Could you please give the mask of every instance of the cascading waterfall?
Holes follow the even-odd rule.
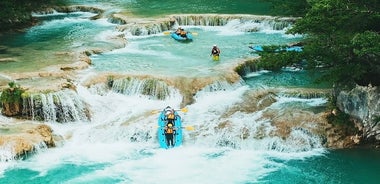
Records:
[[[31,117],[32,120],[40,120],[48,122],[61,122],[84,121],[88,121],[89,119],[86,105],[78,95],[74,91],[68,90],[64,90],[56,92],[44,94],[44,93],[31,94],[29,98],[24,99],[23,106],[23,114],[26,116]]]
[[[112,91],[119,93],[121,93],[127,95],[145,95],[150,97],[154,99],[164,100],[168,97],[173,96],[175,92],[174,89],[169,87],[165,82],[154,79],[143,79],[131,78],[127,78],[125,79],[120,79],[114,80],[112,87]]]
[[[10,162],[11,161],[16,160],[21,158],[18,157],[22,155],[15,155],[15,144],[14,146],[12,142],[8,144],[2,146],[0,150],[0,163]],[[34,148],[31,153],[26,153],[23,155],[21,156],[26,157],[29,155],[32,155],[37,153],[48,148],[46,144],[44,142],[40,142],[33,145],[33,149]],[[0,168],[1,170],[1,166]]]
[[[119,27],[118,29],[122,31],[128,32],[135,36],[139,36],[150,35],[161,33],[164,31],[170,30],[171,28],[172,27],[170,22],[160,22],[162,23],[143,24],[135,24],[137,23],[130,24],[126,23],[125,25]]]
[[[222,15],[203,14],[199,15],[174,15],[170,17],[171,21],[167,20],[159,21],[148,21],[148,23],[144,21],[140,23],[138,21],[134,22],[127,22],[122,19],[118,17],[114,17],[110,18],[109,22],[121,24],[119,27],[119,30],[127,32],[135,36],[143,36],[161,33],[161,32],[166,31],[172,30],[180,25],[187,26],[225,26],[229,24],[232,24],[234,28],[242,32],[255,32],[271,30],[280,31],[289,28],[295,20],[294,18],[284,18],[280,19],[273,17],[267,16],[263,16],[239,15],[241,16],[233,15]]]
[[[239,16],[235,15],[209,15],[177,15],[173,17],[178,25],[195,26],[224,26],[233,21],[238,21],[241,25],[248,24],[254,25],[265,24],[269,25],[274,30],[282,30],[289,27],[292,23],[293,19],[287,19],[277,20],[273,17],[265,16],[253,16],[249,15],[245,16],[243,15]],[[247,30],[245,31],[256,30],[252,28]]]
[[[222,91],[231,90],[241,86],[244,85],[244,81],[242,80],[237,81],[239,82],[232,83],[232,84],[224,80],[218,80],[204,87],[201,91],[206,92]]]
[[[292,130],[289,135],[286,139],[282,139],[278,137],[273,138],[272,141],[267,144],[267,149],[271,150],[275,150],[279,152],[290,152],[288,153],[297,152],[303,152],[310,151],[314,149],[323,148],[322,143],[323,142],[321,138],[317,136],[312,134],[312,133],[305,129],[299,128],[292,128]]]
[[[206,144],[210,146],[225,147],[235,149],[271,151],[271,150],[288,153],[309,151],[317,149],[322,149],[323,139],[319,136],[302,127],[295,127],[291,129],[288,135],[282,135],[277,133],[277,127],[273,125],[272,120],[262,114],[268,114],[268,111],[280,112],[273,116],[280,116],[282,112],[281,109],[282,104],[302,103],[305,109],[316,107],[326,102],[322,99],[314,98],[302,100],[295,98],[293,100],[279,94],[275,97],[279,100],[267,104],[265,108],[259,108],[255,111],[251,112],[250,111],[244,112],[240,111],[243,94],[252,93],[251,89],[247,89],[243,82],[239,82],[232,84],[225,81],[217,81],[207,86],[196,95],[196,104],[190,106],[198,113],[202,114],[200,118],[196,115],[192,115],[191,122],[195,123],[199,131],[190,133],[190,137],[186,138],[200,144]],[[262,102],[260,99],[243,99],[246,100],[259,100],[247,103],[257,103],[259,107]],[[258,96],[263,96],[262,99],[266,98],[259,89],[257,90]],[[298,105],[293,107],[289,105],[286,107],[299,109]],[[307,123],[313,124],[313,122],[303,122]]]
[[[9,144],[5,144],[7,145],[3,145],[0,150],[0,162],[3,163],[14,160],[15,159],[15,155],[13,149],[14,149],[13,145]]]

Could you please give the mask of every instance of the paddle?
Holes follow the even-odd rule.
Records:
[[[185,126],[180,128],[185,128],[187,130],[192,131],[196,129],[192,126]]]
[[[179,109],[175,109],[175,111],[180,111],[185,113],[189,111],[188,110],[186,106],[185,108]],[[154,110],[150,112],[153,114],[155,114],[160,112],[163,110]]]
[[[183,126],[180,128],[190,131],[192,131],[196,129],[192,126]],[[158,128],[158,126],[155,127]]]
[[[162,33],[165,35],[170,35],[171,33],[172,32],[166,31]],[[198,33],[196,32],[189,32],[193,35],[198,35]]]

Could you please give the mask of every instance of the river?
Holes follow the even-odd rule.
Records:
[[[90,120],[77,119],[66,123],[57,123],[51,108],[46,110],[49,117],[46,122],[62,140],[55,148],[47,149],[43,146],[24,159],[5,161],[11,150],[0,147],[0,183],[14,184],[65,183],[69,184],[84,183],[184,183],[237,183],[245,184],[256,183],[379,183],[380,155],[379,150],[359,149],[329,150],[323,147],[323,139],[299,126],[290,129],[286,138],[274,133],[279,130],[274,124],[279,117],[289,117],[288,123],[300,122],[311,126],[326,106],[327,100],[324,95],[298,95],[310,90],[316,91],[328,89],[331,83],[314,83],[315,76],[300,68],[288,68],[280,72],[258,71],[247,70],[245,75],[233,82],[228,82],[231,71],[239,62],[257,57],[248,45],[283,44],[296,42],[302,39],[302,35],[285,35],[287,25],[277,30],[271,21],[256,22],[253,18],[230,19],[224,26],[182,25],[187,30],[196,34],[192,43],[179,43],[164,33],[135,35],[127,30],[123,32],[127,40],[125,47],[115,49],[99,54],[91,54],[92,66],[78,73],[76,84],[77,92],[74,96],[89,105],[92,115]],[[107,17],[95,20],[90,19],[94,13],[76,12],[71,14],[54,13],[46,15],[34,14],[43,22],[22,33],[7,35],[0,38],[1,44],[8,46],[8,51],[0,54],[2,58],[14,58],[16,62],[0,63],[0,78],[7,78],[12,73],[48,70],[51,65],[70,63],[68,59],[52,54],[86,49],[109,48],[112,43],[105,41],[108,36],[121,34],[116,29],[119,25],[110,22]],[[116,1],[87,0],[83,1],[71,1],[72,4],[87,5],[104,8],[107,14],[122,12],[136,19],[159,18],[174,14],[201,14],[208,19],[217,16],[265,15],[269,13],[269,5],[260,1],[232,0],[211,0],[206,3],[200,0],[174,1],[136,0]],[[185,87],[190,78],[190,83],[212,81],[192,95],[194,103],[186,106],[188,112],[179,112],[185,126],[192,126],[195,130],[184,130],[184,141],[181,147],[170,149],[159,148],[156,129],[158,115],[150,112],[162,109],[169,105],[177,109],[181,108],[183,94],[171,84],[181,81]],[[87,87],[81,83],[107,73],[129,77],[133,80],[115,79],[113,89],[108,89],[100,82]],[[162,91],[156,91],[149,95],[143,94],[141,87],[146,83],[146,79],[159,79],[158,87],[165,88],[164,98],[159,98]],[[212,61],[209,55],[213,43],[222,49],[221,59],[217,62]],[[75,109],[79,105],[67,98],[68,91],[51,94],[56,98],[66,98],[67,106]],[[11,121],[8,117],[0,116],[3,122]]]

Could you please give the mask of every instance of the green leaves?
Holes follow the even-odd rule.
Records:
[[[278,15],[289,16],[304,16],[310,7],[311,7],[307,0],[290,0],[286,1],[282,0],[262,0],[271,3],[272,12]]]
[[[380,55],[380,36],[378,33],[370,31],[366,31],[363,33],[359,33],[354,36],[351,42],[354,48],[353,53],[359,57],[366,57],[364,56],[373,57],[379,57]],[[375,59],[377,58],[372,58]]]
[[[380,86],[380,45],[380,11],[380,1],[376,0],[356,0],[352,1],[342,0],[300,0],[292,1],[266,0],[272,3],[273,7],[281,15],[285,12],[293,12],[298,11],[303,17],[297,20],[293,27],[286,32],[290,34],[301,34],[305,35],[304,46],[304,53],[265,53],[261,54],[261,59],[260,66],[272,70],[277,70],[294,62],[299,62],[301,59],[307,61],[307,67],[322,69],[327,73],[322,77],[333,82],[353,86],[354,84],[365,85],[371,84],[376,86]],[[299,8],[304,6],[304,9]]]
[[[379,77],[380,73],[379,52],[380,54],[380,35],[379,37],[380,27],[378,23],[380,20],[380,15],[379,11],[380,7],[379,2],[374,0],[366,1],[325,0],[311,1],[312,8],[308,12],[303,18],[296,22],[294,27],[287,32],[292,33],[305,34],[307,38],[305,48],[309,52],[305,52],[305,58],[308,62],[309,66],[321,66],[327,68],[330,72],[326,74],[330,80],[341,83],[356,83],[362,85],[366,85],[370,84],[378,86],[380,83]]]
[[[263,46],[264,51],[259,53],[260,57],[261,56],[260,60],[257,64],[259,68],[261,68],[269,70],[279,70],[284,67],[289,66],[290,66],[296,63],[300,63],[302,60],[303,55],[302,52],[293,52],[279,51],[280,48],[284,48],[287,46],[275,46],[271,45],[273,46]]]

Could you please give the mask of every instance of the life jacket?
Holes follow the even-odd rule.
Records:
[[[166,132],[168,134],[173,134],[174,132],[173,128],[171,128],[167,127]]]
[[[167,119],[169,119],[173,120],[175,117],[174,113],[171,113],[167,115]]]

